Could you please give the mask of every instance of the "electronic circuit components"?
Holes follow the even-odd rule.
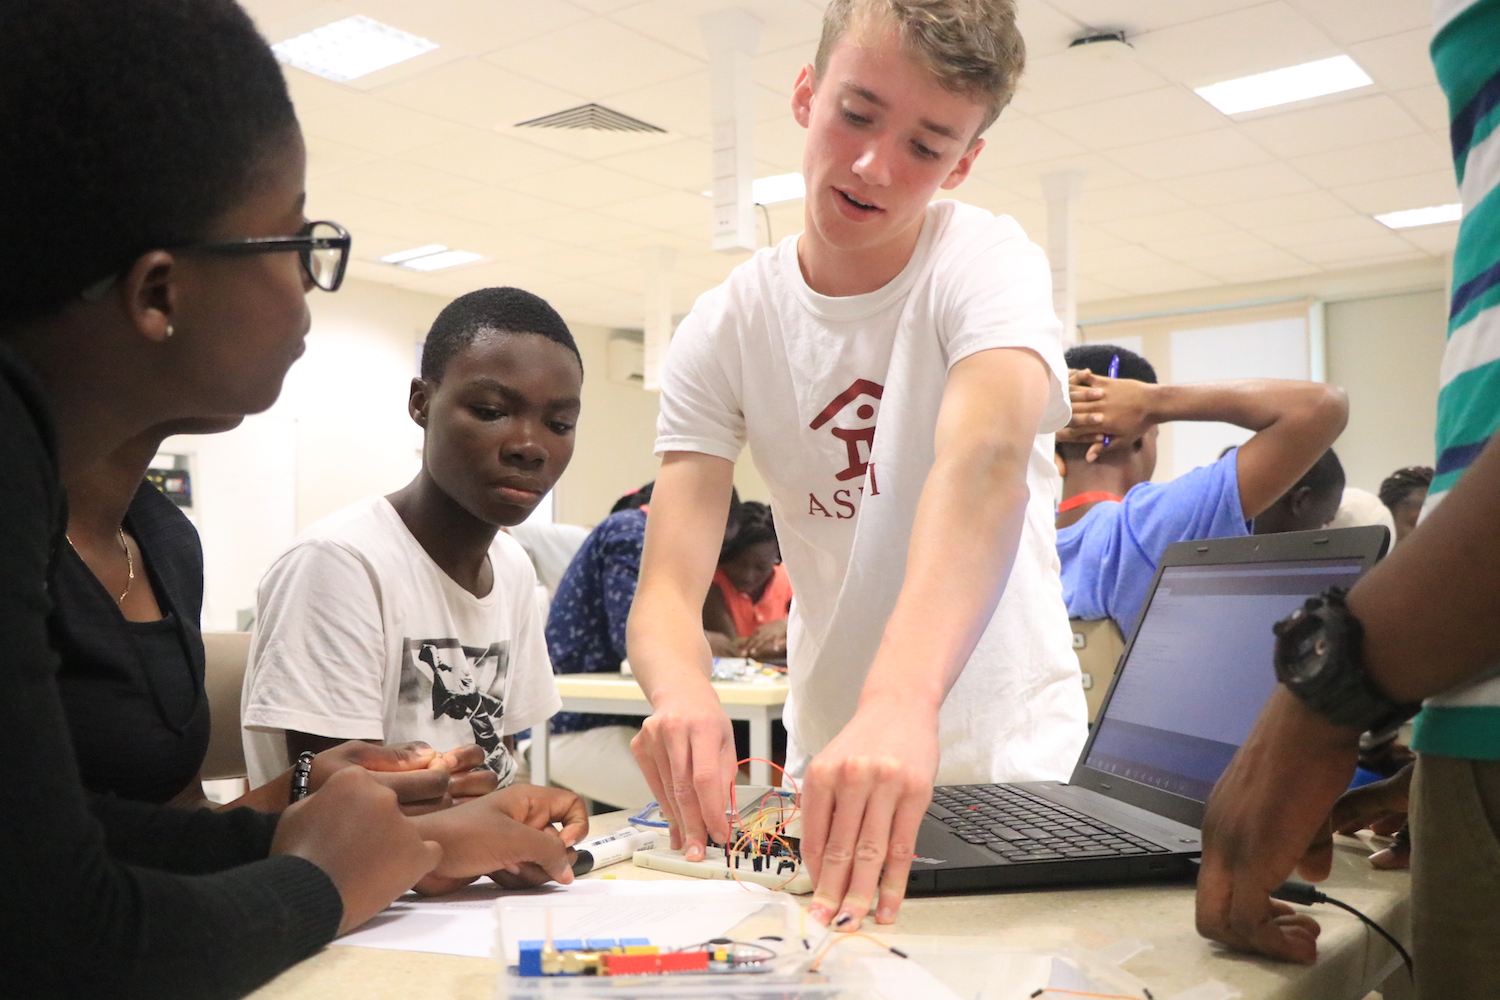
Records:
[[[760,945],[719,939],[686,949],[665,950],[649,944],[646,939],[586,940],[569,939],[554,941],[523,941],[519,943],[519,961],[515,971],[522,976],[584,976],[665,975],[703,973],[746,973],[765,971],[766,962],[777,955],[773,949]]]

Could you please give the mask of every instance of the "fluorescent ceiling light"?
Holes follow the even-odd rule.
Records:
[[[419,247],[386,255],[379,259],[383,262],[393,264],[402,264],[419,257],[440,253],[447,250],[447,246],[439,244],[432,244]]]
[[[1375,220],[1392,229],[1402,229],[1458,221],[1462,218],[1462,204],[1450,204],[1392,212],[1374,216]]]
[[[401,62],[437,48],[436,43],[361,15],[353,15],[272,45],[273,52],[284,63],[336,82],[346,82]]]
[[[447,250],[440,252],[426,255],[403,262],[400,266],[419,271],[431,271],[479,261],[484,259],[481,254],[460,250]]]
[[[798,172],[755,179],[752,183],[752,199],[756,204],[766,205],[804,198],[806,189],[803,176]],[[704,191],[700,193],[706,197],[712,197],[713,191]]]
[[[1240,78],[1198,88],[1194,91],[1224,114],[1233,115],[1341,92],[1371,85],[1373,80],[1348,56],[1339,56]]]

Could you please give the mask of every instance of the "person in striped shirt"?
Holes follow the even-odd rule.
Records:
[[[1364,693],[1411,710],[1424,701],[1412,744],[1420,754],[1413,786],[1413,935],[1417,997],[1500,997],[1500,964],[1493,960],[1494,941],[1500,940],[1500,627],[1500,351],[1500,119],[1500,0],[1438,0],[1432,56],[1450,107],[1450,132],[1464,208],[1455,255],[1448,343],[1442,367],[1438,409],[1436,472],[1419,526],[1348,594],[1347,610],[1363,642],[1350,643],[1348,661],[1362,677]],[[1317,925],[1313,919],[1271,899],[1268,893],[1296,869],[1307,879],[1326,878],[1331,866],[1330,811],[1348,784],[1358,752],[1359,730],[1329,717],[1347,717],[1346,709],[1310,693],[1303,699],[1284,683],[1278,688],[1211,798],[1203,826],[1204,858],[1198,883],[1197,922],[1200,933],[1235,948],[1306,963],[1315,960]]]

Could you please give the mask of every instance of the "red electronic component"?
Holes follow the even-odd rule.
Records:
[[[621,975],[656,974],[662,971],[661,960],[664,956],[653,954],[631,955],[607,954],[603,958],[607,974],[612,976]]]
[[[692,951],[688,952],[665,953],[658,956],[660,960],[660,971],[664,973],[675,972],[683,972],[706,971],[709,963],[709,953],[705,951]]]

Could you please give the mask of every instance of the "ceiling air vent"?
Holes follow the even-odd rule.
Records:
[[[584,105],[518,123],[516,127],[526,127],[623,132],[665,133],[665,129],[594,103]]]

